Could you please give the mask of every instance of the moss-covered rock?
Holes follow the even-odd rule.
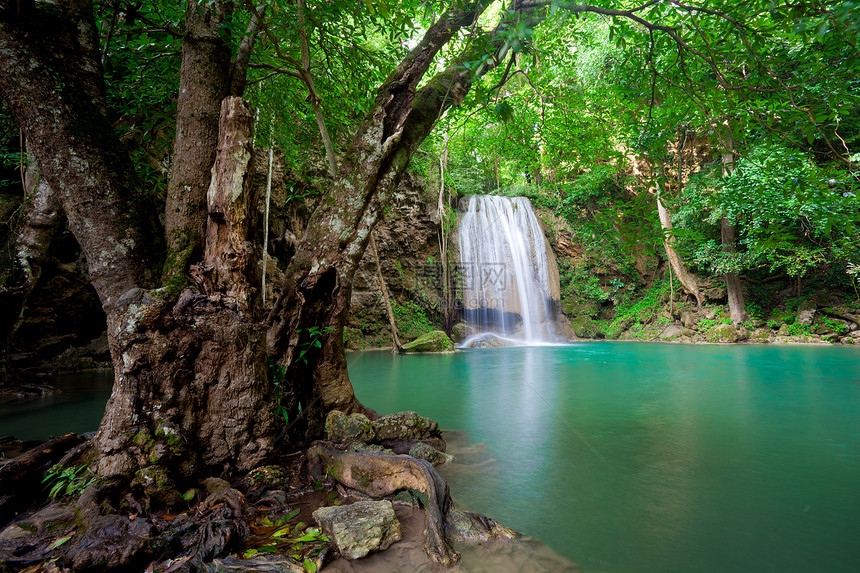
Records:
[[[284,489],[290,484],[290,477],[282,467],[275,465],[257,467],[247,475],[246,480],[250,486],[262,487],[264,489]]]
[[[446,352],[454,350],[454,344],[448,336],[442,331],[436,330],[421,336],[412,342],[407,344],[402,347],[402,352],[406,353],[427,352]]]
[[[355,442],[365,442],[372,441],[374,437],[374,433],[369,419],[364,415],[359,413],[355,413],[348,416],[339,410],[333,410],[327,415],[325,428],[326,434],[329,440],[339,444],[349,444]]]
[[[767,342],[773,335],[773,331],[768,328],[756,328],[750,335],[750,340],[754,342]]]
[[[411,411],[405,411],[384,416],[372,422],[372,426],[378,440],[420,440],[440,435],[438,424],[434,421]]]
[[[454,342],[458,343],[463,341],[469,336],[475,333],[474,328],[466,323],[461,322],[456,324],[452,327],[452,331],[451,338]]]
[[[730,343],[738,341],[738,333],[734,326],[730,324],[717,324],[710,328],[705,334],[707,341],[714,343]]]
[[[313,516],[324,532],[333,538],[338,550],[343,557],[350,560],[362,558],[372,551],[383,550],[402,538],[400,525],[391,502],[386,501],[359,501],[347,506],[323,507],[313,512]]]
[[[597,324],[588,316],[578,316],[571,319],[570,322],[572,328],[576,336],[580,338],[593,338],[597,335],[598,329]]]
[[[391,449],[379,444],[368,444],[360,442],[355,442],[350,445],[350,449],[355,450],[364,450],[382,453],[391,454],[395,454],[395,452]]]

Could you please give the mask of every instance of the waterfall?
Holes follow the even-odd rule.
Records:
[[[559,339],[554,328],[555,304],[559,298],[558,274],[555,262],[529,200],[523,197],[470,196],[468,208],[459,225],[459,283],[462,290],[463,316],[480,333],[493,333],[508,339],[511,343],[527,344],[554,342]]]

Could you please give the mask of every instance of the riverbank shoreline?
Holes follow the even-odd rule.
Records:
[[[84,471],[93,447],[92,436],[66,435],[35,446],[0,464],[0,483],[28,481],[13,509],[14,497],[0,496],[0,569],[3,573],[39,571],[69,573],[82,567],[96,571],[123,571],[131,568],[153,572],[226,570],[244,573],[271,571],[294,573],[323,570],[344,573],[402,570],[463,573],[530,570],[539,573],[577,572],[580,568],[531,536],[524,536],[484,516],[456,509],[450,499],[447,483],[427,461],[374,449],[359,443],[338,446],[333,442],[317,442],[309,449],[282,456],[277,463],[252,470],[247,476],[228,481],[215,477],[200,479],[185,495],[188,507],[171,511],[162,507],[146,508],[108,501],[116,483],[100,482],[90,473],[86,484],[72,491],[72,481],[48,498],[45,483],[44,469],[61,466]],[[345,523],[340,530],[316,514],[322,508],[347,511],[357,502],[392,506],[396,515],[394,542],[377,547],[374,542],[373,523]],[[366,557],[352,555],[342,544],[360,543],[370,548]],[[349,476],[361,470],[358,482]],[[189,545],[188,536],[200,539]],[[400,479],[394,471],[407,471]],[[404,464],[416,468],[397,470]],[[398,414],[416,417],[411,411]]]

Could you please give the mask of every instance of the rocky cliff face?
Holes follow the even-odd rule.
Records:
[[[441,280],[439,222],[434,202],[420,181],[414,175],[407,175],[401,184],[389,210],[376,229],[375,234],[383,276],[391,297],[400,337],[403,343],[441,325]],[[356,349],[391,345],[392,341],[373,250],[368,248],[362,260],[353,285],[351,312],[345,335],[348,348]]]

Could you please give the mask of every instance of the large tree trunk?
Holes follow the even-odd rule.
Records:
[[[0,68],[0,93],[9,106],[17,124],[23,131],[47,184],[58,194],[72,231],[86,255],[91,282],[106,309],[115,308],[123,294],[139,285],[144,267],[142,253],[144,249],[138,207],[134,202],[139,182],[128,154],[114,132],[105,112],[104,88],[91,6],[88,0],[63,2],[62,9],[52,5],[7,2],[0,3],[0,51],[3,55],[3,64]]]
[[[240,98],[228,97],[222,104],[218,152],[208,194],[208,217],[203,261],[191,269],[202,293],[187,289],[174,306],[167,302],[170,298],[158,296],[164,291],[135,291],[128,315],[121,319],[116,337],[121,345],[116,383],[97,440],[100,456],[98,472],[104,477],[136,475],[135,482],[150,497],[169,505],[176,502],[178,481],[201,473],[228,476],[251,469],[269,457],[276,430],[273,395],[267,376],[265,329],[259,322],[255,251],[250,242],[256,218],[248,215],[257,206],[253,194],[253,110]]]
[[[221,102],[229,93],[231,87],[230,66],[230,48],[224,40],[224,24],[229,15],[232,2],[217,2],[211,5],[195,0],[190,0],[186,8],[185,31],[177,110],[177,122],[170,179],[168,183],[165,210],[165,234],[167,242],[167,257],[164,271],[166,282],[181,283],[189,265],[201,254],[206,223],[206,193],[210,180],[210,170],[214,162]]]
[[[140,215],[134,207],[138,181],[126,151],[115,135],[106,116],[91,3],[86,0],[61,5],[0,4],[0,48],[5,58],[0,70],[0,92],[26,135],[46,182],[58,192],[71,229],[87,257],[90,278],[105,308],[115,375],[114,389],[95,444],[100,455],[96,465],[101,477],[131,479],[150,500],[168,505],[179,501],[177,489],[183,479],[202,473],[229,475],[252,468],[268,456],[276,430],[272,395],[267,378],[265,330],[255,313],[254,266],[246,241],[252,230],[243,222],[250,206],[250,109],[230,99],[225,106],[224,138],[212,188],[208,232],[212,247],[198,270],[203,294],[186,291],[177,301],[166,289],[144,290]]]

